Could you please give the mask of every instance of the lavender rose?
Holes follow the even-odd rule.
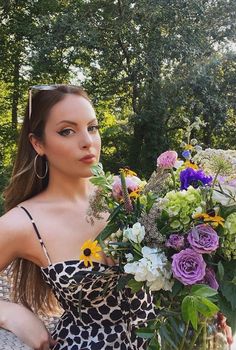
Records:
[[[219,287],[219,285],[216,279],[216,276],[214,270],[212,268],[206,267],[206,273],[203,279],[199,283],[205,284],[210,286],[212,288],[217,290]]]
[[[177,234],[171,234],[165,244],[167,246],[165,247],[170,247],[176,250],[179,250],[183,248],[184,246],[184,236]]]
[[[203,259],[202,255],[197,253],[192,249],[188,248],[183,250],[178,253],[173,255],[172,268],[173,274],[175,278],[185,285],[192,285],[202,280],[205,275],[206,265],[205,261]]]
[[[204,253],[209,254],[216,250],[218,248],[219,244],[219,238],[216,231],[209,225],[205,224],[201,224],[194,227],[189,231],[187,239],[190,244],[192,249],[199,253],[204,254]]]

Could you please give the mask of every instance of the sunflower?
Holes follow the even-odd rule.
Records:
[[[84,261],[84,264],[87,268],[89,264],[93,267],[93,259],[101,259],[101,257],[98,253],[102,250],[97,240],[93,241],[89,239],[90,240],[85,241],[82,247],[81,248],[82,254],[80,255],[80,259]]]

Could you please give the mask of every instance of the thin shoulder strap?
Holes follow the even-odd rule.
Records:
[[[23,209],[30,219],[37,236],[38,239],[47,258],[49,265],[51,264],[51,261],[45,245],[41,237],[37,227],[31,215],[28,210],[24,207],[20,205],[17,206],[22,209]]]

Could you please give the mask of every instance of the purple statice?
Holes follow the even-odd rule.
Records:
[[[219,288],[219,285],[216,279],[216,277],[215,273],[213,269],[209,267],[206,267],[206,272],[204,277],[199,283],[205,284],[216,290]]]
[[[184,246],[184,236],[177,234],[171,234],[165,244],[167,248],[168,247],[173,248],[173,249],[178,250],[182,249]]]
[[[183,250],[178,253],[173,255],[172,268],[173,276],[178,280],[185,285],[192,285],[200,281],[204,278],[206,270],[206,264],[201,254],[199,254],[192,249],[188,248]]]
[[[195,170],[192,168],[188,167],[180,172],[180,178],[181,186],[181,190],[186,190],[189,186],[193,186],[195,188],[199,187],[201,185],[209,185],[212,181],[212,177],[210,176],[206,176],[203,170]]]
[[[209,254],[216,250],[218,248],[219,244],[219,238],[217,232],[209,225],[205,224],[201,224],[194,227],[190,230],[188,234],[187,239],[192,249],[198,253],[203,254]]]

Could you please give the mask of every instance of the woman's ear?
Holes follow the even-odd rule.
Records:
[[[42,143],[39,139],[38,137],[37,137],[32,133],[31,132],[28,136],[30,142],[32,146],[38,155],[43,156],[45,152],[44,153],[44,148]]]

